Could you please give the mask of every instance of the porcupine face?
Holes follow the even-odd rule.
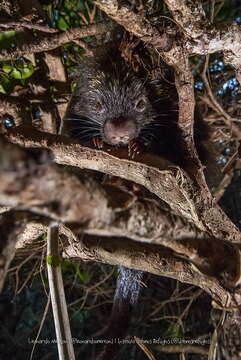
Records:
[[[81,65],[80,70],[81,74],[80,79],[74,92],[71,102],[68,120],[72,121],[72,135],[82,140],[88,140],[98,136],[105,142],[112,145],[127,145],[131,140],[139,138],[143,144],[148,143],[148,125],[154,121],[157,116],[150,102],[145,84],[145,80],[138,77],[125,63],[121,58],[113,58],[107,64],[105,59],[97,61],[87,62]]]

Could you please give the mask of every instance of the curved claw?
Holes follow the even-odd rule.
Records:
[[[128,156],[132,159],[134,159],[137,155],[141,153],[142,149],[140,143],[135,140],[131,140],[128,145]]]
[[[93,144],[96,148],[101,149],[103,148],[103,140],[99,137],[94,137],[92,141],[93,141]]]

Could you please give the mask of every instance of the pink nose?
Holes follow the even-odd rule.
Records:
[[[128,144],[130,140],[132,140],[136,135],[136,125],[134,121],[123,117],[119,117],[111,120],[106,121],[105,125],[104,126],[104,134],[108,142],[114,145],[121,144]]]

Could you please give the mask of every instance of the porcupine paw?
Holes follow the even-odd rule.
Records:
[[[128,145],[128,154],[129,158],[133,159],[139,154],[142,152],[142,147],[138,141],[136,140],[131,140]]]
[[[103,140],[99,137],[94,137],[92,140],[93,144],[95,148],[102,149],[103,147]]]

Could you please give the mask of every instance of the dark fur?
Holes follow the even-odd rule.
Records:
[[[141,271],[133,270],[123,267],[119,267],[119,274],[116,286],[116,290],[110,319],[109,325],[106,336],[108,340],[113,340],[113,344],[105,346],[101,354],[99,355],[97,360],[114,360],[117,354],[119,346],[118,341],[124,339],[128,330],[128,326],[130,322],[130,315],[135,308],[138,302],[140,290],[140,282],[143,278],[144,273]]]
[[[135,123],[136,129],[134,139],[138,141],[144,151],[152,152],[162,156],[175,163],[181,163],[180,152],[180,137],[177,125],[178,104],[176,90],[168,81],[151,81],[148,76],[144,71],[135,73],[122,57],[118,49],[111,48],[98,55],[93,59],[85,59],[79,67],[76,80],[77,84],[70,102],[64,122],[63,132],[68,135],[77,138],[83,143],[88,144],[93,138],[98,136],[106,143],[113,144],[106,137],[103,130],[106,123],[114,120],[123,118]],[[145,102],[145,109],[141,112],[135,111],[135,105],[139,98],[143,98]],[[103,110],[100,112],[98,108],[100,102]]]

